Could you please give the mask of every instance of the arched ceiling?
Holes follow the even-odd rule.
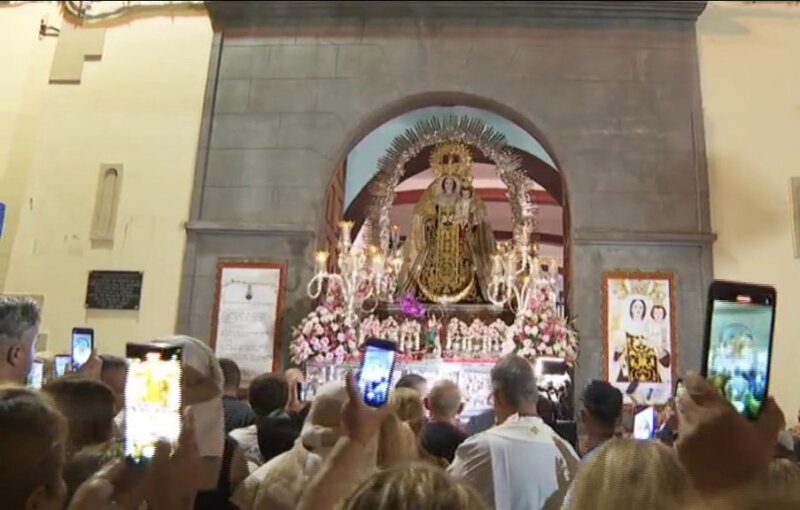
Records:
[[[347,209],[377,172],[379,160],[395,138],[422,120],[448,115],[465,116],[480,119],[488,126],[505,135],[509,145],[529,154],[550,167],[555,168],[552,157],[546,151],[540,142],[516,124],[501,116],[489,111],[465,106],[436,106],[411,111],[394,118],[378,127],[361,140],[350,152],[347,158],[345,186],[344,208]]]

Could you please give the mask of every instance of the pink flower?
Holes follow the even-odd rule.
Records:
[[[310,346],[315,350],[319,350],[321,346],[320,343],[319,339],[317,337],[313,337],[310,341]]]
[[[327,352],[324,357],[325,361],[329,362],[333,361],[334,357],[334,356],[331,352]]]
[[[318,354],[313,358],[315,362],[320,363],[322,363],[325,359],[322,355]]]

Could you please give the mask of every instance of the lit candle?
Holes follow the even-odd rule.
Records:
[[[341,240],[344,246],[349,247],[351,243],[351,234],[352,228],[354,224],[352,221],[340,221],[339,225],[341,232],[340,234]]]
[[[513,252],[508,252],[505,257],[505,272],[507,276],[513,275],[515,272],[515,262],[516,264],[515,256]]]
[[[317,252],[315,257],[317,265],[317,272],[322,273],[326,272],[326,265],[329,255],[327,251],[322,250]]]
[[[391,262],[395,274],[399,274],[400,271],[402,267],[403,261],[402,257],[394,257]]]
[[[375,276],[379,277],[383,275],[384,269],[384,260],[383,256],[379,254],[375,254],[372,258],[372,269]]]

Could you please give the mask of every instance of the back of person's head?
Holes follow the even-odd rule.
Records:
[[[6,381],[24,384],[33,364],[33,353],[40,320],[40,312],[38,304],[32,298],[4,295],[0,295],[0,381]]]
[[[765,492],[769,493],[788,503],[790,502],[795,504],[794,508],[800,508],[800,464],[789,459],[775,459],[770,463],[767,486]]]
[[[403,510],[448,510],[452,509],[467,510],[483,510],[487,508],[477,493],[467,485],[453,480],[440,469],[421,464],[410,464],[377,472],[361,484],[346,501],[343,510],[371,510],[380,509]]]
[[[127,363],[125,359],[121,357],[113,355],[107,354],[101,354],[97,357],[99,357],[101,361],[101,378],[105,373],[116,370],[123,371],[127,371]]]
[[[118,413],[124,407],[124,396],[127,371],[127,363],[125,359],[115,356],[107,354],[103,354],[99,356],[101,363],[100,380],[110,387],[115,397],[115,409]]]
[[[302,444],[306,449],[319,453],[327,454],[341,436],[342,408],[348,397],[343,381],[331,381],[321,386],[318,390],[311,405],[308,415],[303,425],[301,436]]]
[[[639,508],[651,510],[671,510],[683,508],[692,502],[690,482],[674,451],[659,442],[624,439],[611,439],[592,454],[589,459],[582,464],[575,479],[571,509],[615,510],[621,508]]]
[[[239,366],[234,360],[226,358],[220,358],[218,360],[223,377],[224,384],[224,388],[229,391],[234,390],[238,391],[241,383],[241,372]]]
[[[400,377],[395,386],[396,389],[403,388],[407,388],[415,390],[424,396],[427,389],[427,379],[418,374],[412,373],[408,373]]]
[[[64,479],[67,489],[67,503],[71,500],[77,489],[87,480],[104,466],[112,461],[123,457],[123,452],[121,443],[114,441],[102,444],[91,446],[80,450],[73,455],[66,463],[64,467]]]
[[[399,419],[407,424],[415,434],[419,434],[422,428],[424,417],[424,408],[421,395],[415,390],[407,388],[397,388],[391,393],[389,402],[394,408],[394,412]]]
[[[585,412],[584,417],[603,427],[613,430],[616,426],[621,415],[623,402],[622,392],[606,381],[594,380],[585,389],[582,397]]]
[[[500,359],[491,370],[491,379],[496,403],[499,396],[505,405],[515,408],[525,405],[531,405],[535,406],[538,400],[538,392],[535,374],[531,365],[527,360],[515,354],[509,354]]]
[[[392,411],[382,424],[378,440],[377,460],[379,467],[386,468],[409,462],[418,460],[420,455],[419,437],[422,431],[424,412],[421,395],[415,390],[408,388],[397,388],[391,393],[388,405],[392,406]]]
[[[61,509],[66,495],[62,475],[66,426],[64,419],[52,404],[43,396],[27,389],[9,386],[0,386],[0,506],[5,510],[21,510],[32,507],[34,500],[42,510]]]
[[[113,432],[113,421],[115,414],[115,401],[113,391],[102,382],[78,377],[63,377],[46,384],[41,390],[51,396],[57,407],[66,418],[68,422],[68,432],[67,451],[68,455],[88,446],[101,444],[111,440]]]
[[[271,373],[259,375],[250,382],[248,398],[252,408],[257,415],[262,416],[266,416],[277,410],[285,408],[288,402],[288,385],[286,379],[282,374]]]
[[[426,404],[433,418],[438,418],[451,419],[460,413],[463,407],[460,390],[457,384],[448,380],[444,380],[435,384],[429,393],[426,399]]]

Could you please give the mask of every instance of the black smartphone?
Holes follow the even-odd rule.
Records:
[[[160,343],[144,344],[129,344],[125,347],[128,369],[125,386],[125,410],[124,453],[129,462],[139,465],[150,461],[154,455],[157,442],[162,439],[176,446],[181,430],[181,412],[182,392],[181,388],[183,348]]]
[[[768,392],[775,317],[776,292],[773,287],[753,284],[721,281],[714,281],[709,289],[704,345],[702,374],[712,386],[719,390],[739,413],[752,420],[758,419]]]
[[[363,400],[366,404],[372,407],[379,407],[385,404],[388,400],[391,389],[396,357],[396,343],[388,340],[374,339],[368,339],[365,343],[365,348],[363,352],[358,377],[358,383]]]
[[[69,370],[71,363],[72,358],[70,354],[60,354],[55,356],[54,357],[54,375],[56,378],[63,377]]]
[[[91,357],[94,346],[94,330],[90,328],[79,328],[77,327],[72,329],[71,346],[71,350],[72,370],[75,371],[84,365]]]
[[[28,376],[28,386],[35,389],[41,389],[44,382],[44,362],[40,360],[34,360],[32,364],[31,370]]]

